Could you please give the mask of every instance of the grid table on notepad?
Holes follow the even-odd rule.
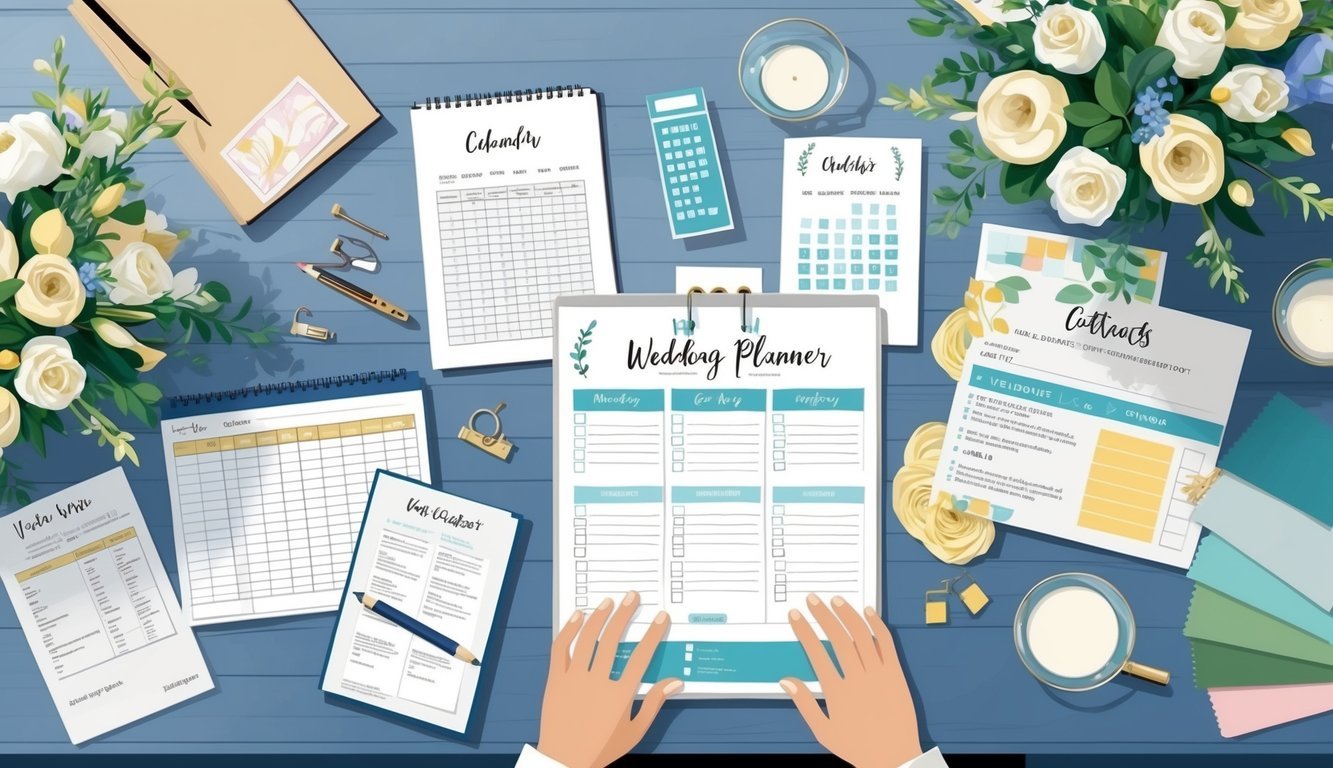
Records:
[[[845,210],[832,215],[801,218],[798,237],[797,286],[799,291],[844,291],[893,293],[898,291],[899,241],[896,205],[876,203],[850,203]]]
[[[414,416],[408,415],[289,428],[174,443],[173,452],[192,606],[323,592],[342,588],[375,471],[380,468],[410,476],[418,475],[419,461]]]
[[[584,181],[560,182],[442,190],[437,195],[449,343],[459,345],[548,337],[552,330],[551,306],[556,295],[593,293],[594,287],[593,259]]]

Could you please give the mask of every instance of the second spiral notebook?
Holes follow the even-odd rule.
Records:
[[[552,300],[561,295],[616,292],[597,94],[590,89],[577,86],[491,94],[469,98],[429,99],[411,112],[432,361],[437,369],[551,359]]]
[[[331,611],[339,604],[373,477],[380,468],[429,483],[429,445],[421,383],[416,374],[399,370],[296,382],[173,399],[163,414],[162,428],[183,612],[187,622],[196,625]]]

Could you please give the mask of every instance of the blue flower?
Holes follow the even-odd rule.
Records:
[[[1167,91],[1159,91],[1152,86],[1148,86],[1136,96],[1133,112],[1138,119],[1139,127],[1131,133],[1131,139],[1137,144],[1146,144],[1154,138],[1164,134],[1170,114],[1165,105],[1174,101],[1174,93]],[[1165,88],[1175,84],[1163,76],[1157,82],[1158,88]]]
[[[1306,37],[1296,48],[1284,69],[1285,78],[1290,89],[1288,110],[1295,109],[1311,103],[1333,104],[1333,74],[1327,74],[1322,77],[1312,79],[1312,76],[1323,70],[1326,57],[1333,53],[1333,37],[1327,34],[1317,34]]]
[[[93,262],[86,262],[79,267],[78,271],[80,279],[86,291],[86,295],[90,298],[96,295],[102,286],[102,282],[97,273],[99,264]]]

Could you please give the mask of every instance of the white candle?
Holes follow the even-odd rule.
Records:
[[[1307,354],[1322,359],[1333,359],[1333,279],[1323,279],[1310,282],[1298,289],[1292,296],[1285,315],[1286,326],[1292,341]]]
[[[761,69],[761,86],[766,96],[779,108],[793,112],[800,112],[811,108],[822,100],[827,90],[830,78],[829,70],[823,58],[815,50],[803,45],[794,44],[781,47],[768,56]]]

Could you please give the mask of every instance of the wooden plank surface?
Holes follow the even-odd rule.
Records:
[[[676,264],[764,266],[766,290],[777,290],[782,138],[827,132],[924,138],[929,165],[927,187],[941,184],[949,123],[925,123],[873,104],[888,79],[912,85],[957,43],[913,36],[906,27],[913,3],[842,0],[833,5],[777,0],[649,2],[584,0],[575,5],[517,0],[301,0],[297,4],[386,118],[252,227],[238,228],[184,158],[169,144],[149,148],[137,162],[150,206],[196,234],[176,260],[228,285],[286,324],[297,305],[313,308],[315,322],[337,329],[339,341],[325,345],[288,338],[260,351],[211,344],[193,348],[211,359],[203,370],[168,360],[152,376],[170,395],[353,371],[402,367],[423,372],[434,422],[436,471],[447,489],[519,512],[533,522],[478,744],[448,741],[326,702],[316,685],[333,619],[319,616],[205,628],[197,632],[219,689],[208,696],[82,747],[79,753],[180,752],[357,752],[512,753],[535,739],[550,632],[551,554],[551,372],[545,363],[446,373],[430,371],[407,105],[428,96],[580,82],[602,93],[619,277],[624,292],[670,291]],[[922,625],[922,592],[956,570],[932,560],[885,509],[884,613],[898,630],[928,738],[953,752],[1106,753],[1129,752],[1313,753],[1333,751],[1327,716],[1226,744],[1220,739],[1204,694],[1192,688],[1187,644],[1181,634],[1190,585],[1180,572],[1025,533],[1001,530],[993,551],[971,570],[995,601],[982,615],[935,629]],[[1333,419],[1333,372],[1301,365],[1284,352],[1272,333],[1269,301],[1281,277],[1301,260],[1333,254],[1326,229],[1276,217],[1269,208],[1257,215],[1269,238],[1235,237],[1253,301],[1240,307],[1216,292],[1183,259],[1199,228],[1186,210],[1167,229],[1146,232],[1143,243],[1170,250],[1162,303],[1254,330],[1232,420],[1243,425],[1279,390]],[[1017,602],[1032,584],[1051,573],[1077,569],[1105,575],[1127,593],[1141,626],[1135,657],[1173,670],[1176,682],[1164,691],[1126,681],[1080,697],[1046,691],[1026,674],[1014,653],[1010,625]],[[670,240],[643,102],[644,94],[695,85],[706,88],[739,224],[737,236],[701,245]],[[854,71],[840,107],[818,127],[779,125],[748,106],[736,81],[736,57],[749,32],[775,17],[809,14],[839,31],[854,57]],[[0,116],[31,109],[30,91],[43,85],[29,67],[63,33],[75,84],[113,86],[113,104],[126,104],[128,91],[57,0],[0,2]],[[789,704],[714,702],[669,705],[641,749],[662,752],[820,752]],[[419,323],[405,328],[358,308],[295,272],[293,261],[316,258],[345,227],[326,214],[333,201],[393,236],[378,249],[385,267],[362,282],[412,311]],[[73,753],[7,600],[0,612],[0,751]],[[922,421],[946,418],[953,385],[923,348],[884,351],[884,476],[891,480],[907,436]],[[931,238],[925,242],[922,335],[925,340],[958,303],[976,257],[977,227],[953,241]],[[158,435],[137,430],[142,466],[129,474],[164,560],[176,578],[169,505]],[[111,466],[111,457],[88,441],[53,440],[51,459],[41,463],[21,448],[10,453],[45,494]],[[452,438],[470,411],[505,399],[505,427],[519,449],[507,466]],[[1062,229],[1051,211],[987,200],[976,219],[1033,228]],[[1305,112],[1322,153],[1301,170],[1309,178],[1333,180],[1329,112]]]

